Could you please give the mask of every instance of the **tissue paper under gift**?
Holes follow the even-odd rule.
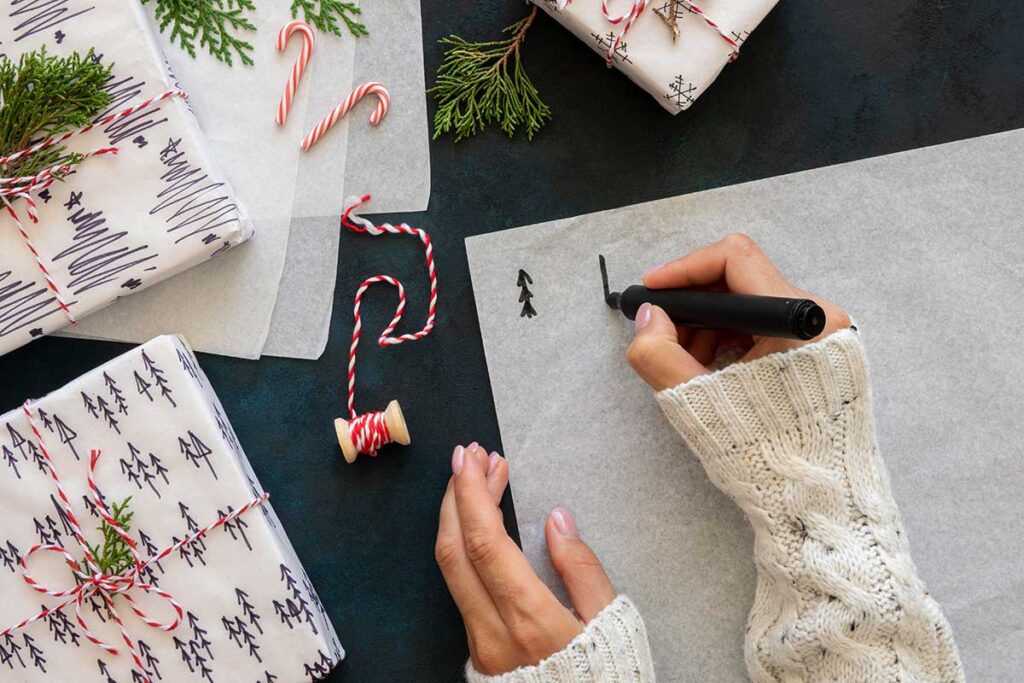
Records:
[[[101,521],[87,482],[91,451],[100,451],[93,478],[108,508],[130,496],[130,536],[136,540],[141,559],[152,557],[264,494],[217,399],[188,346],[179,337],[165,336],[151,341],[85,375],[60,390],[0,417],[0,658],[0,680],[142,681],[145,677],[127,649],[100,591],[83,600],[82,615],[95,637],[122,650],[114,657],[90,642],[76,620],[74,604],[3,636],[3,630],[68,599],[38,593],[25,582],[20,561],[36,543],[60,545],[76,560],[84,561],[84,552],[73,535],[76,520],[88,543],[98,544]],[[290,683],[324,677],[344,655],[331,624],[269,503],[264,502],[144,568],[138,580],[168,592],[182,607],[182,622],[169,633],[147,625],[132,612],[129,597],[156,622],[169,622],[176,612],[168,601],[136,584],[124,596],[108,593],[152,681],[270,681]],[[27,558],[27,569],[37,581],[53,591],[75,589],[76,581],[60,553],[38,552]],[[48,472],[48,455],[71,504],[69,515]]]
[[[570,30],[656,99],[662,107],[674,114],[686,109],[709,87],[725,66],[737,56],[744,42],[779,0],[664,0],[608,0],[609,16],[613,19],[624,18],[615,24],[603,13],[601,0],[573,0],[562,8],[557,0],[531,0],[537,5]],[[626,18],[634,6],[640,12],[625,32]]]
[[[0,212],[0,355],[66,325],[124,296],[207,260],[252,236],[251,225],[228,182],[213,162],[203,136],[184,98],[173,97],[66,142],[69,150],[83,153],[115,145],[118,155],[88,158],[68,177],[35,195],[39,223],[30,222],[24,198],[12,203],[39,256],[39,263],[9,213]],[[97,120],[175,88],[139,0],[63,0],[59,2],[0,1],[0,52],[15,62],[21,54],[43,48],[51,55],[87,54],[93,48],[97,60],[114,67],[106,87],[113,101]],[[0,150],[1,157],[21,150]],[[53,279],[50,287],[44,268]]]

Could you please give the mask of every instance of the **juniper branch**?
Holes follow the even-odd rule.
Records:
[[[43,49],[22,53],[17,64],[5,56],[0,56],[0,156],[17,152],[59,133],[80,128],[90,123],[97,114],[110,104],[111,96],[102,88],[111,75],[111,67],[94,61],[91,49],[87,54],[74,53],[64,58],[49,54]],[[32,176],[47,168],[57,165],[79,163],[81,154],[67,152],[65,145],[56,145],[0,166],[0,177]]]
[[[192,58],[196,58],[197,42],[199,49],[205,49],[218,60],[232,66],[235,55],[245,65],[253,65],[251,54],[253,47],[249,42],[237,37],[237,32],[257,30],[246,14],[256,9],[252,0],[141,0],[142,4],[156,3],[155,16],[162,34],[170,27],[169,39],[184,49]]]
[[[131,567],[134,562],[134,558],[127,543],[108,522],[104,521],[97,529],[102,532],[103,538],[102,546],[86,544],[90,554],[95,558],[101,572],[105,574],[117,575]],[[113,503],[111,510],[111,515],[125,533],[129,532],[134,513],[128,509],[131,496],[122,501]],[[86,566],[83,562],[79,566]]]
[[[511,138],[520,126],[525,126],[529,140],[551,119],[551,110],[541,99],[538,92],[522,66],[520,51],[526,35],[537,14],[537,9],[534,5],[527,16],[502,30],[512,36],[501,41],[472,42],[455,35],[442,39],[440,43],[450,46],[445,52],[434,86],[428,89],[438,106],[434,119],[434,139],[454,129],[456,142],[480,132],[489,124],[496,123]]]
[[[356,20],[354,15],[361,15],[361,10],[354,2],[344,2],[340,0],[292,0],[291,11],[292,19],[297,18],[297,14],[301,9],[305,21],[321,31],[333,33],[338,36],[342,35],[338,18],[343,20],[349,32],[355,37],[369,35],[366,26]]]

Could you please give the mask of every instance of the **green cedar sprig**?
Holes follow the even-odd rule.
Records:
[[[502,30],[512,36],[503,40],[484,42],[471,42],[454,35],[441,39],[441,43],[450,46],[445,52],[434,86],[427,91],[433,95],[438,106],[434,119],[434,139],[454,129],[456,142],[480,132],[489,124],[496,123],[511,138],[520,126],[525,126],[528,139],[532,140],[535,135],[551,117],[550,108],[541,100],[538,92],[522,66],[520,52],[526,34],[538,12],[534,5],[527,16]]]
[[[368,31],[365,25],[359,22],[352,15],[361,15],[361,10],[355,3],[336,0],[292,0],[291,15],[293,19],[297,18],[297,14],[301,9],[305,21],[321,31],[333,33],[338,36],[342,35],[338,19],[342,19],[350,33],[355,37],[368,35]]]
[[[205,48],[218,60],[232,66],[235,55],[245,65],[252,65],[252,44],[236,36],[239,31],[255,31],[256,27],[245,13],[256,10],[252,0],[141,0],[142,4],[156,3],[155,15],[162,34],[170,27],[170,42],[179,44],[192,58],[196,57],[197,42],[200,49]]]
[[[97,529],[102,533],[103,539],[102,545],[87,545],[90,553],[96,560],[102,573],[110,575],[116,575],[120,574],[132,566],[134,559],[130,547],[108,522],[104,521]],[[110,514],[126,533],[130,530],[134,512],[128,510],[131,496],[122,501],[113,503]],[[83,560],[79,564],[83,567],[87,566]]]
[[[0,156],[17,152],[56,134],[80,128],[90,123],[96,115],[110,104],[111,95],[102,88],[111,76],[111,67],[94,61],[91,49],[87,54],[74,53],[65,57],[51,55],[44,49],[23,53],[17,63],[5,56],[0,56]],[[50,166],[80,163],[82,156],[77,153],[68,153],[64,145],[56,145],[0,166],[0,177],[32,176]]]

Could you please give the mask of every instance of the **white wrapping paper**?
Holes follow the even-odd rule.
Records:
[[[203,262],[250,237],[253,231],[229,183],[213,162],[198,125],[183,99],[172,99],[68,142],[69,149],[83,152],[114,144],[121,150],[118,156],[88,159],[66,182],[56,184],[38,196],[39,224],[29,224],[23,200],[14,205],[77,320],[115,300]],[[144,17],[135,0],[106,0],[100,3],[41,3],[7,0],[0,5],[0,52],[12,59],[25,52],[44,47],[53,55],[96,48],[97,58],[115,66],[108,87],[114,98],[109,112],[116,112],[173,87]],[[7,212],[0,219],[0,355],[70,323]]]
[[[625,35],[614,55],[613,65],[655,98],[663,108],[674,114],[687,109],[711,84],[730,60],[735,49],[691,7],[696,7],[723,30],[740,47],[779,0],[695,0],[692,4],[686,0],[652,0]],[[575,0],[562,9],[552,0],[531,0],[538,6],[588,44],[604,58],[622,26],[610,23],[603,15],[600,0]],[[626,14],[632,5],[628,0],[608,0],[611,16]],[[668,17],[676,5],[678,34],[674,39],[672,31],[658,13]]]
[[[86,502],[86,467],[91,449],[102,450],[95,479],[108,505],[131,496],[131,533],[147,557],[263,493],[217,398],[187,344],[180,338],[165,335],[102,366],[29,406],[72,504],[73,511],[90,542],[97,543],[99,519]],[[291,683],[324,677],[344,655],[331,624],[268,501],[161,561],[144,577],[170,593],[185,607],[184,621],[171,633],[150,628],[133,615],[122,596],[113,601],[156,681],[261,682]],[[55,543],[82,557],[57,501],[55,487],[40,465],[41,447],[21,409],[0,418],[0,630],[60,601],[33,591],[23,580],[17,560],[35,543]],[[0,680],[51,680],[138,681],[127,652],[113,657],[86,641],[69,608],[0,639]],[[28,560],[35,578],[58,590],[75,585],[71,573],[56,554],[38,553]],[[121,641],[105,610],[87,602],[83,613],[95,635],[113,644]],[[168,605],[136,589],[132,595],[155,620],[169,622],[172,612]]]

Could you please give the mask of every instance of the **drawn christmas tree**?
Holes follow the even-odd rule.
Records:
[[[33,518],[34,526],[36,532],[40,540],[40,543],[46,545],[56,545],[63,546],[63,538],[60,530],[57,526],[57,522],[51,515],[46,515],[42,521],[38,518]]]
[[[54,428],[52,419],[50,416],[45,410],[37,408],[36,412],[40,421],[45,429],[53,434]]]
[[[8,466],[12,468],[17,478],[21,480],[21,476],[17,466],[17,459],[13,451],[11,451],[6,445],[2,445],[2,457]]]
[[[162,680],[162,676],[159,669],[160,660],[153,654],[152,649],[145,641],[139,639],[137,642],[139,654],[147,670],[158,680]]]
[[[521,293],[518,301],[523,304],[520,316],[530,318],[538,315],[532,304],[531,300],[534,295],[529,289],[528,285],[533,283],[531,276],[524,270],[520,268],[517,281],[517,286],[521,288]]]
[[[187,612],[187,619],[193,634],[192,640],[185,641],[175,636],[173,640],[174,648],[178,650],[183,661],[188,667],[190,672],[198,674],[200,678],[206,679],[209,683],[213,683],[212,676],[212,670],[207,664],[214,659],[211,649],[207,631],[200,626],[198,619],[193,613]]]
[[[159,458],[150,452],[148,464],[141,456],[141,451],[130,442],[127,442],[129,453],[128,459],[120,459],[121,470],[128,480],[133,483],[141,490],[144,485],[149,487],[159,498],[161,495],[154,482],[161,476],[167,482],[166,473],[167,469],[162,467]]]
[[[78,632],[63,610],[56,610],[49,613],[45,618],[49,629],[54,638],[54,642],[65,644],[69,642],[78,648],[80,636]],[[45,612],[48,608],[42,604],[40,612]]]
[[[95,403],[91,397],[83,391],[80,392],[84,407],[94,418],[99,419],[100,415]]]
[[[22,669],[27,668],[25,661],[22,656],[21,652],[22,648],[14,639],[13,634],[8,634],[4,636],[3,643],[0,647],[0,665],[7,665],[12,671],[17,663]]]
[[[178,359],[185,371],[194,379],[200,379],[200,374],[198,368],[190,355],[186,354],[180,347],[176,349]]]
[[[49,474],[49,466],[39,447],[33,442],[30,441],[26,444],[30,457],[40,471],[45,474]]]
[[[283,604],[275,600],[274,605],[275,610],[282,622],[292,628],[291,618],[295,618],[299,622],[305,620],[314,634],[319,633],[309,605],[298,582],[286,564],[280,564],[281,578],[290,594]]]
[[[118,683],[116,679],[112,677],[107,665],[102,659],[97,659],[97,662],[100,674],[104,679],[104,683]]]
[[[118,420],[115,416],[115,414],[110,405],[103,397],[97,395],[96,403],[100,413],[109,428],[114,430],[117,434],[121,433]]]
[[[254,607],[249,601],[249,597],[247,593],[241,589],[236,587],[236,599],[243,612],[242,617],[245,619],[258,630],[260,634],[264,633],[259,621],[262,617],[256,613]]]
[[[58,502],[54,494],[50,494],[50,500],[64,533],[69,536],[74,536],[74,527],[64,509]]]
[[[277,676],[267,671],[264,672],[264,677],[261,681],[257,681],[257,683],[276,683],[278,679]]]
[[[53,419],[61,444],[66,445],[72,452],[77,461],[81,459],[74,444],[74,441],[79,435],[59,416],[55,412]]]
[[[317,681],[328,675],[333,667],[334,663],[326,654],[318,649],[319,660],[311,664],[308,663],[304,664],[305,673],[313,681]]]
[[[27,633],[23,633],[23,641],[29,657],[34,667],[46,674],[46,660],[41,649],[35,643],[34,638]]]
[[[151,403],[155,400],[150,392],[152,384],[146,381],[137,371],[133,371],[136,387],[138,394],[146,396]]]
[[[245,621],[240,617],[230,619],[226,616],[222,618],[222,624],[227,632],[230,640],[234,641],[240,649],[247,650],[249,656],[262,663],[262,659],[259,653],[259,646],[256,642],[256,636]]]
[[[247,479],[249,483],[250,489],[254,498],[260,497],[263,493],[263,492],[251,475],[247,475]],[[273,528],[277,528],[277,525],[270,511],[269,506],[261,506],[259,508],[268,524]]]
[[[251,552],[252,547],[245,531],[248,527],[248,523],[240,517],[231,521],[225,522],[223,526],[225,533],[230,534],[231,538],[236,541],[240,538]],[[235,507],[229,505],[226,512],[218,508],[217,513],[218,517],[224,517],[233,512]]]
[[[241,456],[243,453],[239,442],[237,436],[218,406],[214,404],[215,419],[222,437],[227,441],[234,452]]]
[[[0,547],[0,562],[2,562],[3,566],[12,572],[17,572],[16,565],[20,563],[21,559],[21,554],[17,547],[8,539],[5,547]]]
[[[122,392],[118,386],[116,381],[107,373],[103,371],[102,375],[104,383],[108,390],[109,394],[117,408],[118,413],[128,415],[128,408],[127,403]]]
[[[173,407],[178,407],[172,395],[173,391],[170,387],[162,369],[146,354],[144,349],[141,354],[145,371],[149,374],[150,382],[158,388],[161,394]]]
[[[200,461],[204,461],[216,480],[219,478],[208,457],[213,451],[193,432],[189,430],[186,437],[179,437],[178,442],[180,451],[188,461],[190,461],[197,469],[201,467]]]
[[[20,454],[23,460],[28,460],[28,454],[26,448],[27,441],[14,427],[12,423],[8,423],[7,428],[11,441],[11,448],[17,450]]]
[[[95,504],[92,499],[88,494],[82,496],[85,507],[89,514],[95,518],[100,519],[100,516]],[[100,494],[101,498],[102,500],[102,494]]]
[[[142,530],[138,529],[139,538],[145,552],[145,556],[153,557],[160,551],[153,542],[152,538]],[[166,573],[158,560],[147,565],[143,573],[146,575],[146,580],[150,583],[156,584],[156,578],[153,573],[153,566],[160,570],[161,574]]]
[[[189,535],[196,533],[199,529],[199,526],[194,518],[190,514],[190,507],[179,501],[179,509],[182,519],[185,520]],[[205,539],[199,536],[191,545],[197,550],[197,554],[206,550]]]

